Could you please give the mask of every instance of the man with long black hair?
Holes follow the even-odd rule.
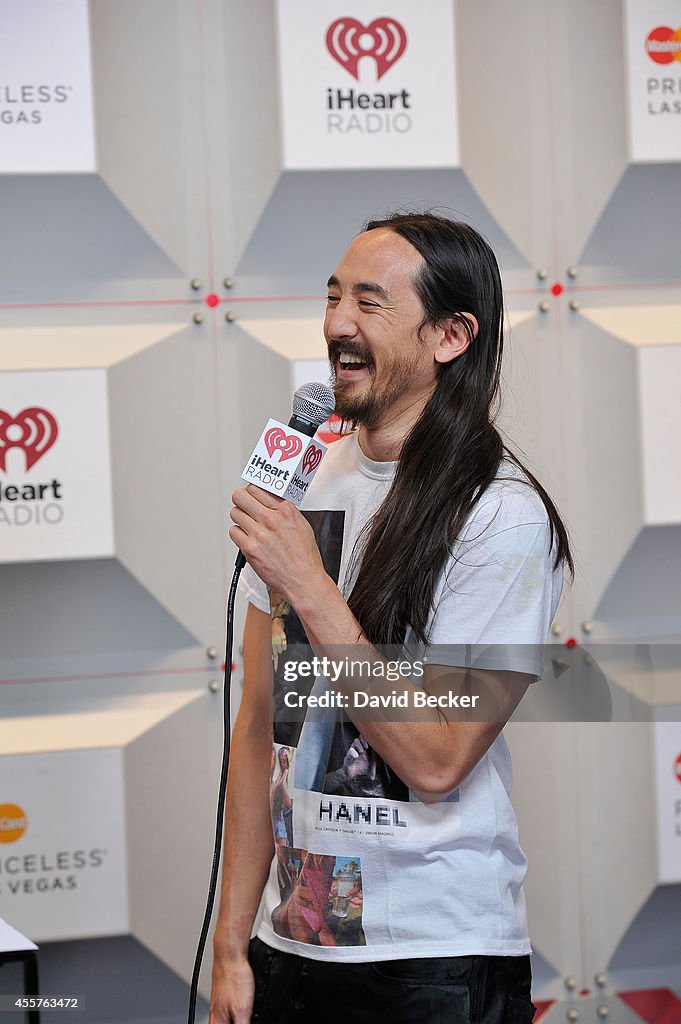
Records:
[[[235,492],[230,535],[249,561],[241,583],[249,602],[244,639],[244,692],[232,740],[221,907],[215,935],[211,1024],[294,1022],[523,1022],[531,1020],[529,946],[522,889],[525,864],[509,799],[510,765],[501,729],[529,684],[542,675],[543,648],[562,588],[563,568],[573,569],[567,534],[553,503],[539,483],[506,448],[493,424],[502,353],[502,290],[496,258],[485,241],[469,225],[428,214],[401,214],[367,224],[329,279],[324,331],[335,376],[336,412],[355,429],[332,446],[311,487],[303,510],[251,486]],[[304,722],[292,723],[279,713],[290,695],[282,680],[285,646],[302,642],[327,655],[342,650],[345,666],[332,681],[316,678],[311,695],[332,691],[346,702],[333,717],[309,711]],[[484,691],[486,714],[468,715],[430,704],[404,716],[370,714],[352,703],[357,691],[379,698],[397,688],[384,676],[353,678],[355,663],[389,666],[387,650],[410,653],[414,669],[400,668],[398,689],[417,707],[417,693],[438,699],[456,692]],[[289,787],[293,798],[292,845],[273,844],[267,792],[273,742],[291,748]],[[277,668],[272,674],[270,613],[275,612]],[[256,936],[248,942],[262,896],[262,916]]]

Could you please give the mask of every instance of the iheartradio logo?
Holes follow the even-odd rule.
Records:
[[[279,427],[274,427],[267,431],[264,437],[264,442],[269,455],[272,459],[276,453],[279,453],[279,461],[282,462],[298,455],[302,452],[303,445],[301,439],[296,435],[287,435],[284,430]]]
[[[6,473],[7,454],[11,448],[20,448],[25,454],[26,471],[30,470],[55,443],[58,435],[58,424],[52,413],[42,407],[31,407],[23,410],[14,417],[0,408],[0,469]]]
[[[326,34],[326,46],[330,54],[350,75],[359,81],[359,60],[369,56],[375,60],[377,81],[398,61],[405,51],[407,44],[407,35],[402,25],[393,18],[385,17],[376,19],[366,26],[354,18],[342,17],[330,24]]]
[[[308,475],[314,472],[320,464],[323,454],[322,449],[311,444],[306,451],[302,463],[302,471],[304,475]]]

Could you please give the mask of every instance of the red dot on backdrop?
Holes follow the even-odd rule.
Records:
[[[681,784],[681,752],[677,758],[674,764],[674,772],[677,779]]]
[[[215,293],[211,293],[206,296],[205,301],[208,306],[212,308],[217,306],[220,301],[219,297]]]
[[[564,290],[563,285],[557,282],[551,286],[551,295],[558,296],[562,294]]]
[[[569,638],[565,641],[565,646],[569,648],[574,648],[578,643],[577,639],[573,637]]]

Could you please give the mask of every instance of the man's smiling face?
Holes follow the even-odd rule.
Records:
[[[393,230],[379,228],[360,235],[349,247],[328,283],[328,295],[324,329],[331,364],[335,372],[336,414],[347,420],[354,420],[368,427],[375,427],[389,411],[399,413],[430,394],[435,383],[437,367],[432,351],[438,331],[427,325],[418,333],[425,316],[422,304],[413,284],[423,265],[423,259],[413,246]]]

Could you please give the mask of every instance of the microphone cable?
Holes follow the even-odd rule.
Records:
[[[195,959],[191,983],[188,1013],[188,1024],[194,1024],[199,977],[214,904],[221,854],[231,734],[231,722],[230,709],[233,639],[233,626],[234,606],[239,576],[246,563],[244,555],[240,551],[237,556],[227,602],[226,621],[226,645],[223,696],[223,747],[213,857],[206,907]],[[313,438],[319,426],[333,413],[335,404],[333,392],[327,385],[312,382],[301,386],[293,393],[292,414],[288,426]]]
[[[236,560],[227,602],[226,619],[226,643],[223,694],[223,748],[217,807],[217,814],[213,855],[206,907],[197,948],[191,983],[188,1012],[188,1024],[194,1024],[200,972],[214,905],[221,854],[231,734],[231,716],[230,711],[234,616],[234,607],[237,587],[241,572],[246,563],[245,557],[240,551]]]

